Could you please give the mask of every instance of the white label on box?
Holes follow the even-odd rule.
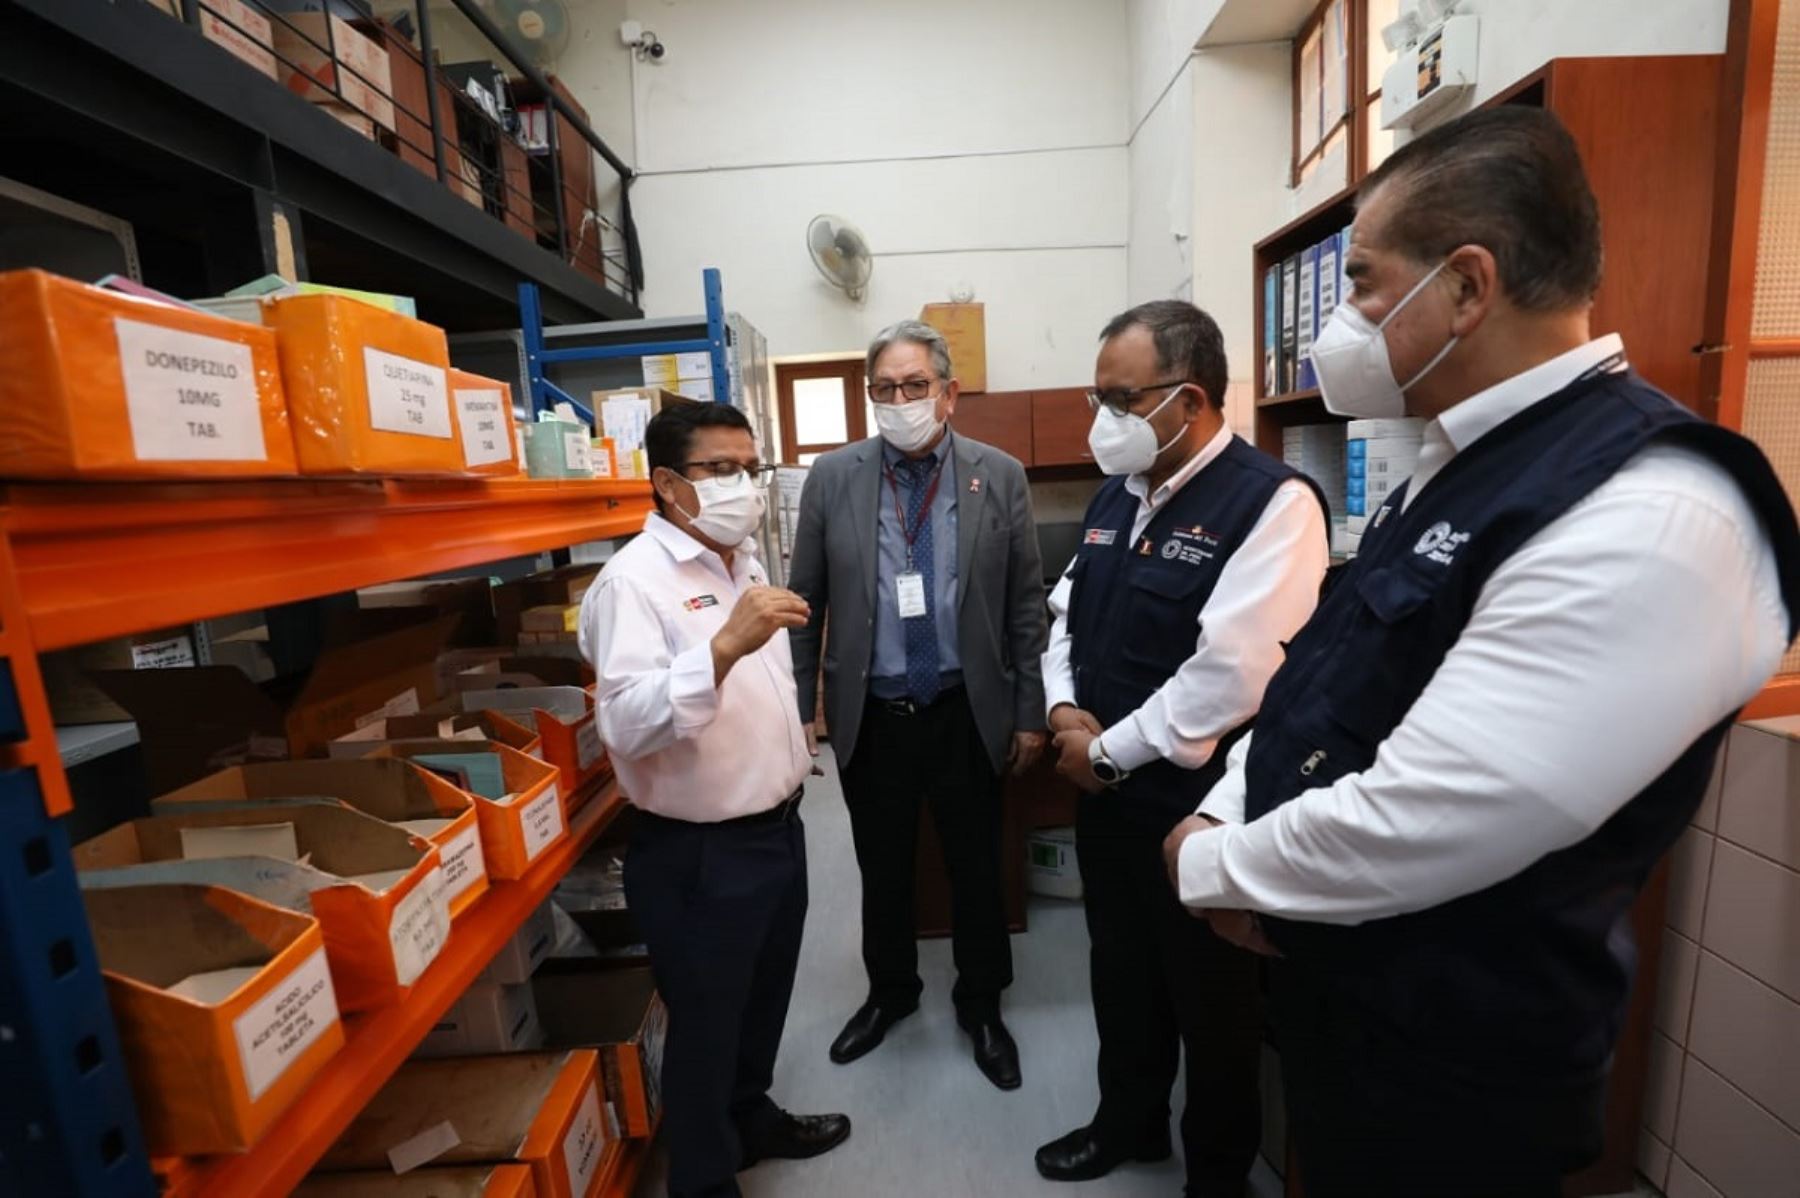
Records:
[[[389,924],[389,937],[398,983],[403,986],[412,984],[439,953],[448,937],[450,925],[444,871],[436,866],[397,904]]]
[[[570,1193],[577,1198],[584,1198],[598,1166],[605,1138],[601,1120],[598,1094],[591,1084],[586,1091],[573,1122],[563,1141],[562,1148],[570,1185]]]
[[[452,436],[446,370],[370,347],[364,347],[365,366],[371,427],[379,430],[448,439]]]
[[[447,905],[454,902],[463,892],[485,877],[485,861],[480,842],[478,825],[472,824],[469,828],[446,844],[439,846],[446,887],[445,900]]]
[[[504,393],[497,389],[456,389],[454,393],[464,446],[465,465],[471,467],[512,460],[512,447],[506,435],[506,422],[503,407],[505,400]]]
[[[191,667],[197,664],[191,639],[187,636],[178,636],[173,638],[131,645],[132,666],[133,670]]]
[[[143,461],[267,461],[267,454],[253,358],[250,346],[228,340],[115,317],[121,371],[135,456]]]
[[[542,850],[557,839],[563,832],[563,819],[558,790],[555,784],[550,784],[539,797],[530,801],[519,810],[527,860],[535,860]]]
[[[587,770],[601,755],[603,747],[597,725],[592,719],[588,719],[577,730],[576,741],[578,769]]]
[[[592,475],[591,442],[587,433],[583,430],[564,434],[565,452],[565,462],[568,470],[574,473]]]
[[[385,702],[382,706],[355,719],[355,728],[361,729],[377,722],[393,717],[412,715],[417,714],[421,710],[419,696],[416,688],[409,688]]]
[[[391,1147],[387,1155],[394,1174],[404,1174],[436,1159],[462,1143],[451,1122],[445,1120]]]
[[[233,1026],[241,1066],[251,1101],[258,1100],[326,1029],[340,1021],[324,950],[320,948],[268,993],[235,1018]]]

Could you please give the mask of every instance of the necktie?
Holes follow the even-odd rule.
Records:
[[[906,531],[918,530],[911,547],[912,568],[920,574],[926,601],[926,614],[903,620],[908,695],[917,704],[926,706],[936,698],[939,688],[939,661],[935,614],[935,563],[932,522],[926,504],[932,478],[936,471],[936,461],[930,457],[920,460],[901,460],[897,472],[905,488]]]

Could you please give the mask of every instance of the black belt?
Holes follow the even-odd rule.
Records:
[[[963,686],[953,686],[939,691],[938,695],[928,703],[921,704],[910,698],[887,699],[871,696],[868,703],[892,715],[909,716],[919,714],[963,693]]]
[[[701,821],[678,819],[640,808],[636,810],[634,816],[636,820],[695,828],[715,828],[751,826],[786,822],[795,817],[804,794],[803,785],[775,806],[768,809],[741,816],[718,821]]]

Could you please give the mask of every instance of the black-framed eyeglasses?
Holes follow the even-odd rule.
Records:
[[[702,469],[711,477],[723,482],[733,483],[742,478],[747,478],[756,485],[765,485],[770,482],[777,468],[773,465],[753,464],[747,465],[730,459],[693,460],[682,464],[676,469],[685,476],[689,470]]]
[[[937,381],[927,378],[911,378],[898,383],[883,381],[867,385],[868,396],[874,403],[885,404],[896,402],[897,395],[908,401],[916,401],[930,397]]]
[[[1181,379],[1155,383],[1137,388],[1115,388],[1102,391],[1090,388],[1085,394],[1091,409],[1096,411],[1103,405],[1118,416],[1128,415],[1132,406],[1145,395],[1154,392],[1163,391],[1188,384],[1189,380]]]

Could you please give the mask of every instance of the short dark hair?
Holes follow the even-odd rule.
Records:
[[[1541,312],[1564,311],[1590,303],[1601,282],[1603,256],[1599,212],[1575,141],[1557,117],[1541,108],[1508,105],[1477,111],[1433,129],[1396,150],[1362,183],[1359,204],[1385,187],[1393,205],[1384,228],[1373,231],[1381,244],[1423,264],[1435,265],[1460,245],[1477,244],[1493,253],[1504,292],[1519,309]]]
[[[752,432],[751,425],[743,412],[728,403],[712,402],[667,402],[648,424],[645,435],[645,447],[648,467],[652,473],[659,467],[678,471],[687,460],[694,431],[703,428],[731,428]],[[663,501],[652,492],[660,511]]]
[[[1150,333],[1156,350],[1158,370],[1166,375],[1176,371],[1180,378],[1198,384],[1215,407],[1223,409],[1228,378],[1228,364],[1221,331],[1211,316],[1191,303],[1175,300],[1157,300],[1140,304],[1114,317],[1105,327],[1099,339],[1104,343],[1133,327],[1142,327]]]

